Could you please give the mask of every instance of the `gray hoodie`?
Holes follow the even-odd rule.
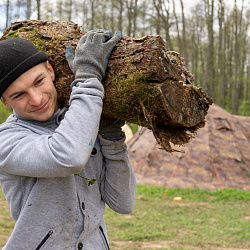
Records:
[[[26,120],[15,114],[10,116],[4,124],[0,125],[0,184],[11,209],[11,214],[16,223],[13,232],[3,250],[67,249],[109,249],[107,233],[103,216],[105,203],[115,211],[121,213],[130,213],[134,207],[136,184],[133,169],[130,163],[124,138],[119,141],[107,141],[98,134],[98,128],[102,109],[103,85],[96,79],[89,79],[83,83],[79,83],[73,88],[70,99],[70,106],[67,112],[63,109],[56,112],[51,119],[45,122]],[[97,179],[93,185],[89,185],[86,179]]]

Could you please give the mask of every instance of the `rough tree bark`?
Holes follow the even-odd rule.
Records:
[[[120,119],[131,123],[135,123],[151,129],[162,148],[170,152],[174,151],[171,144],[178,145],[182,145],[189,142],[190,139],[195,136],[195,132],[205,124],[205,117],[209,107],[212,103],[212,99],[208,96],[199,88],[194,87],[192,84],[194,78],[184,65],[184,60],[179,53],[167,51],[164,41],[160,36],[147,36],[140,38],[123,37],[117,45],[111,54],[107,70],[106,76],[103,82],[105,89],[105,96],[102,117],[105,118]],[[43,21],[34,21],[26,20],[21,22],[17,22],[11,25],[5,32],[0,40],[17,36],[25,38],[33,42],[40,50],[44,50],[49,55],[49,60],[54,69],[56,74],[55,85],[58,92],[58,101],[60,106],[67,106],[68,101],[70,94],[70,90],[69,86],[72,81],[74,76],[68,66],[65,56],[65,48],[70,45],[76,47],[78,41],[85,32],[80,30],[79,26],[73,22]]]

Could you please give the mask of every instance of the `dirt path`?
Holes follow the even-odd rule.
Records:
[[[214,250],[246,250],[248,249],[228,248],[219,248],[211,246],[201,247],[203,248],[191,246],[184,246],[173,241],[158,241],[142,242],[122,241],[110,241],[110,246],[112,250],[123,250],[127,249],[132,250],[141,249],[145,250],[158,249],[172,249],[178,247],[181,249],[186,250],[203,250],[207,249]]]

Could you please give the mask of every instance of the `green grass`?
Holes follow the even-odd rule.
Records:
[[[130,123],[129,125],[131,129],[133,134],[135,134],[138,130],[138,125],[136,124]]]
[[[12,231],[14,226],[14,222],[10,215],[9,207],[6,201],[3,193],[1,189],[0,187],[0,190],[0,229],[0,246],[1,250],[7,240]]]
[[[250,192],[247,192],[235,189],[228,189],[215,191],[211,191],[195,189],[168,189],[164,201],[162,198],[165,191],[165,187],[150,187],[138,184],[135,208],[131,214],[125,215],[117,214],[107,207],[105,214],[105,218],[108,230],[111,249],[131,250],[136,249],[169,249],[173,250],[186,249],[214,249],[218,248],[229,249],[250,249]],[[7,240],[13,228],[14,223],[9,214],[9,209],[1,191],[0,194],[0,247],[2,247]],[[177,196],[182,196],[182,202],[174,202],[173,198]]]
[[[0,100],[0,124],[4,122],[5,122],[5,121],[8,117],[9,115],[13,113],[12,110],[7,109],[2,103]]]
[[[120,215],[115,213],[107,207],[105,217],[111,243],[115,249],[132,249],[133,245],[138,245],[139,250],[141,242],[156,243],[163,242],[161,249],[193,249],[197,247],[201,249],[212,249],[217,247],[232,248],[250,248],[250,213],[249,209],[250,201],[250,193],[234,189],[225,189],[223,194],[222,190],[214,192],[196,189],[168,189],[165,199],[161,200],[166,188],[156,187],[150,187],[138,185],[137,190],[136,204],[133,212],[129,215]],[[176,196],[182,196],[182,202],[177,203],[172,200]],[[123,247],[116,248],[115,241],[124,242]],[[128,243],[132,241],[132,245],[128,247]],[[168,243],[168,248],[162,247]]]

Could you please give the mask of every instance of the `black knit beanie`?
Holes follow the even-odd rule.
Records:
[[[37,65],[48,60],[46,53],[42,51],[39,51],[33,43],[25,39],[16,37],[15,38],[11,38],[1,41],[0,42],[0,98],[5,90],[20,76],[28,70]]]

